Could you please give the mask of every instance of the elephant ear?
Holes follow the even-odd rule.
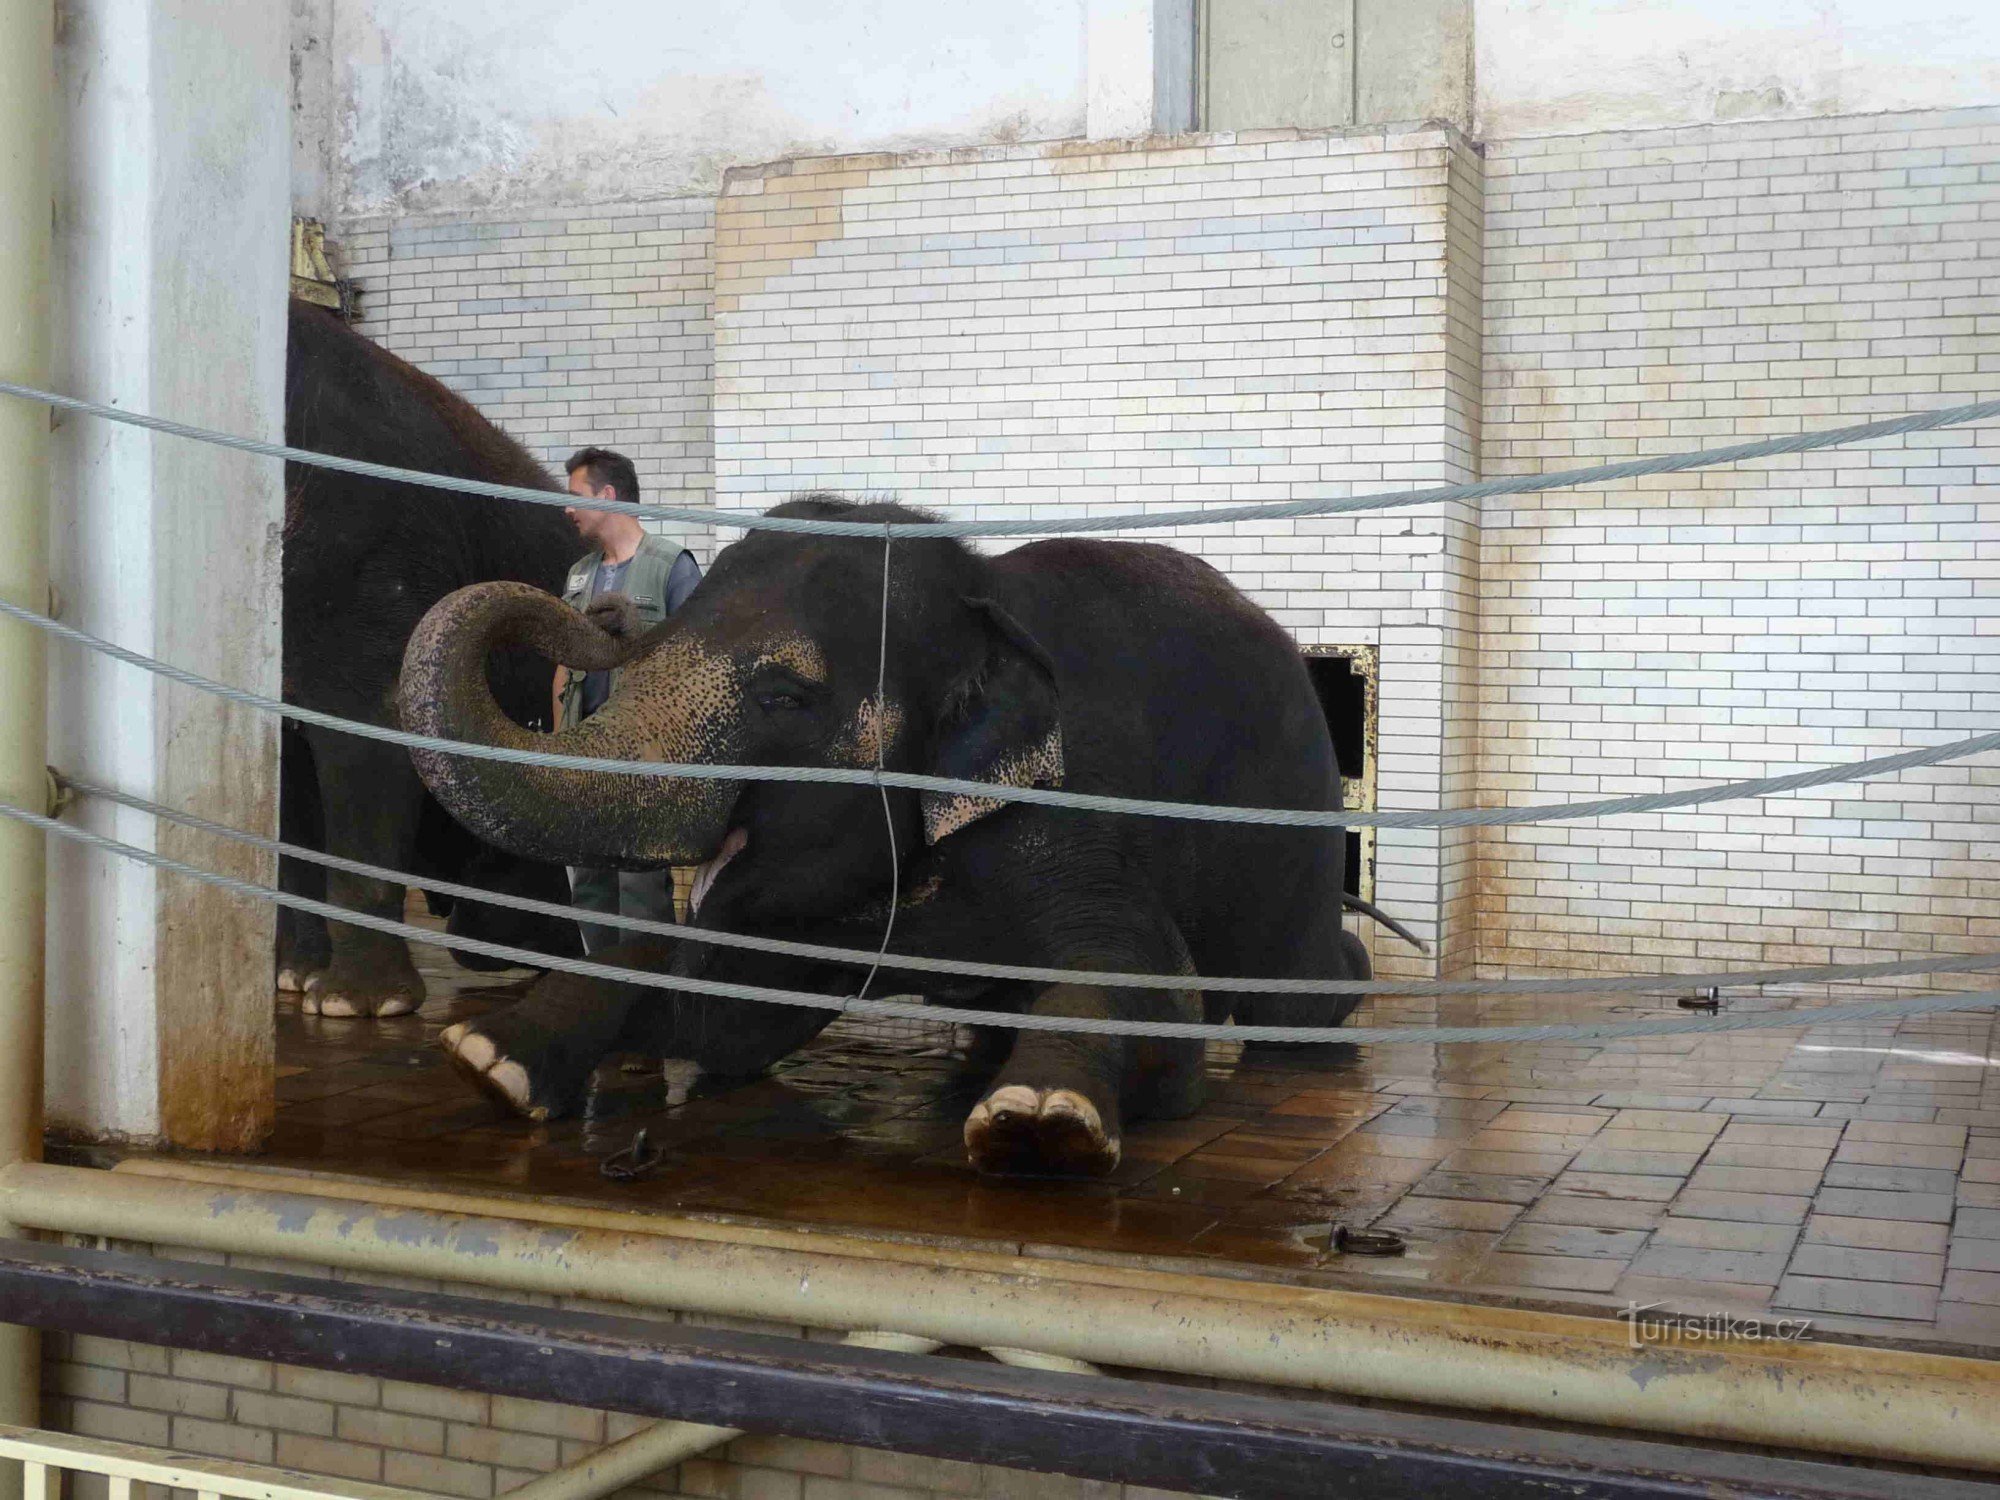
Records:
[[[1046,652],[1019,623],[991,600],[967,599],[966,604],[980,617],[986,638],[985,659],[956,684],[940,715],[929,772],[937,776],[1011,786],[1058,787],[1063,782],[1063,745],[1054,668]],[[1007,804],[1001,800],[970,793],[925,791],[921,799],[927,841],[933,844]]]

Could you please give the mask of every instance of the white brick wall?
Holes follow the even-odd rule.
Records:
[[[1485,474],[1499,476],[1828,426],[1993,396],[2000,374],[2000,110],[1734,126],[1496,144],[1487,151]],[[1999,428],[1990,424],[1729,469],[1489,504],[1483,519],[1481,783],[1493,802],[1555,801],[1764,774],[1924,745],[2000,727]],[[1749,962],[1818,963],[1989,949],[2000,930],[1993,768],[1965,765],[1696,814],[1548,825],[1483,840],[1479,931],[1484,966],[1645,971]]]
[[[590,444],[612,447],[634,459],[647,502],[705,506],[712,501],[711,388],[712,201],[701,198],[623,205],[538,221],[450,219],[356,221],[336,228],[341,269],[362,288],[359,329],[459,390],[561,476],[560,464],[575,449]],[[712,552],[712,534],[698,527],[682,538],[706,561]]]

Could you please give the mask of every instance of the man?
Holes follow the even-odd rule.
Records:
[[[643,632],[675,612],[701,579],[693,554],[644,531],[636,517],[620,511],[569,507],[565,512],[591,550],[571,568],[564,592],[565,602],[592,615],[609,628]],[[667,871],[630,872],[609,868],[571,868],[573,904],[582,910],[666,921],[674,919],[672,888]],[[588,446],[567,460],[568,490],[575,497],[636,506],[640,487],[633,464],[620,453]],[[597,712],[609,697],[619,674],[613,670],[577,674],[559,666],[554,681],[554,728],[577,723]],[[580,925],[587,953],[635,936],[627,930],[587,922]]]

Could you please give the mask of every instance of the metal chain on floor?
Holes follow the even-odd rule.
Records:
[[[423,944],[476,953],[514,963],[643,987],[870,1017],[1086,1035],[1297,1044],[1442,1045],[1465,1043],[1584,1042],[1753,1030],[1777,1030],[1876,1022],[2000,1005],[2000,989],[1761,1012],[1743,1011],[1708,1017],[1507,1026],[1311,1027],[1217,1025],[1011,1013],[893,1000],[867,1000],[653,973],[536,953],[525,949],[436,931],[352,910],[207,870],[0,801],[0,816],[32,826],[65,840],[133,860],[244,898],[267,901]]]

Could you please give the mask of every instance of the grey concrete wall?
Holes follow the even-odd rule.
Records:
[[[250,0],[79,0],[65,7],[59,35],[60,154],[57,175],[57,385],[80,395],[252,437],[281,438],[290,169],[286,139],[287,31],[284,10]],[[271,910],[50,841],[48,1105],[52,1124],[72,1132],[231,1148],[249,1146],[269,1103]],[[134,649],[272,695],[279,687],[278,577],[283,475],[277,463],[74,417],[57,432],[50,568],[70,621]],[[276,722],[67,647],[51,657],[50,757],[58,766],[254,832],[275,830]],[[87,802],[75,816],[101,831],[204,866],[268,882],[274,873],[265,859]]]

